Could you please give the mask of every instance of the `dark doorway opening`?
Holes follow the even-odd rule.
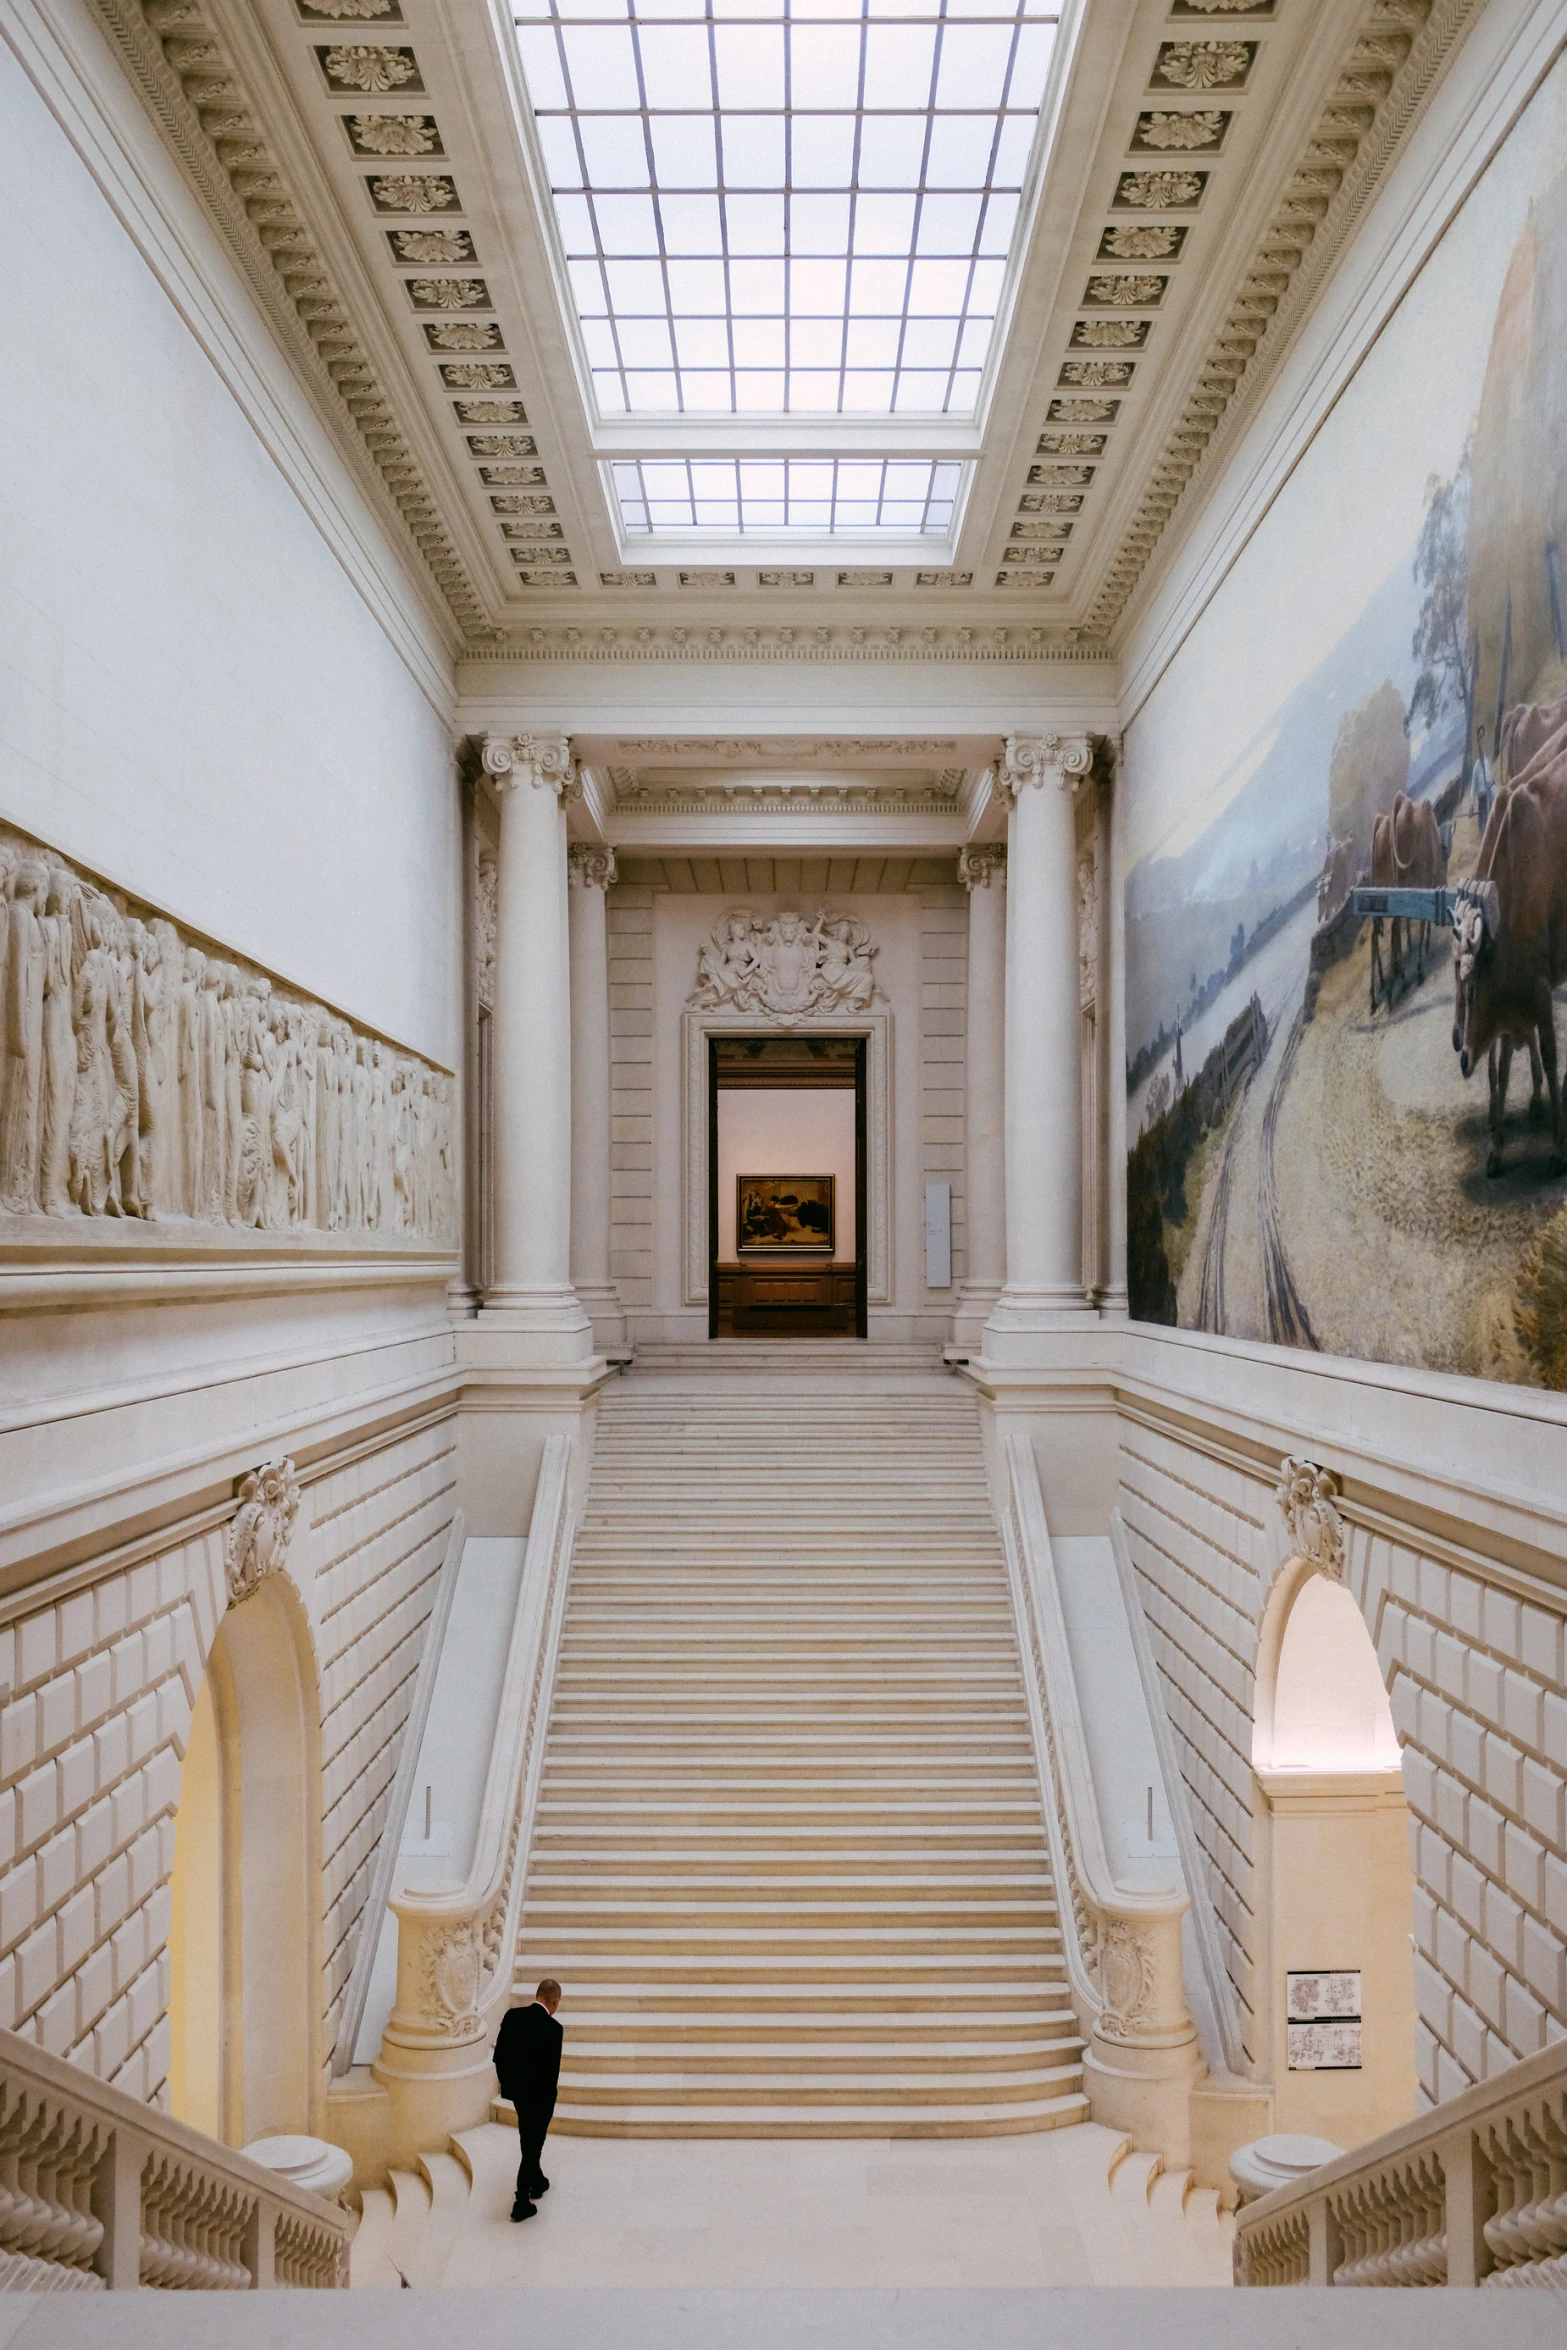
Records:
[[[710,1036],[708,1119],[709,1336],[867,1336],[866,1036]],[[748,1165],[740,1174],[796,1176],[836,1173],[834,1247],[772,1245],[752,1227],[748,1238],[732,1159],[738,1150],[778,1158],[836,1160],[836,1165]],[[734,1112],[732,1128],[721,1116],[721,1100],[744,1094],[776,1097],[759,1119]],[[852,1095],[852,1150],[847,1144],[848,1121],[829,1097]],[[798,1139],[791,1130],[789,1094],[812,1097],[799,1102]],[[752,1131],[786,1138],[743,1144],[736,1135]],[[843,1230],[851,1200],[853,1247],[845,1251]]]

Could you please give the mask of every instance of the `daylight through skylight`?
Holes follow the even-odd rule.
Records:
[[[802,532],[825,535],[864,533],[944,533],[950,530],[962,468],[957,461],[905,460],[659,460],[616,460],[609,468],[625,533],[713,531],[732,535]]]
[[[1057,24],[1059,0],[766,0],[546,0],[529,0],[517,13],[518,36],[601,413],[973,413],[989,346]]]

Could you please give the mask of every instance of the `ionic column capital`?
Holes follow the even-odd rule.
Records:
[[[957,879],[965,888],[988,887],[992,881],[1004,881],[1006,868],[1006,849],[1001,843],[964,847],[958,855]]]
[[[568,845],[568,878],[570,883],[582,888],[606,889],[616,881],[616,860],[612,846],[589,842],[573,842]]]
[[[1094,748],[1092,737],[1044,735],[1035,737],[1008,736],[1000,778],[1008,790],[1017,798],[1027,786],[1042,786],[1048,781],[1075,793],[1082,780],[1092,769]]]
[[[574,798],[580,790],[568,736],[557,734],[486,737],[481,761],[496,790],[503,793],[522,784],[553,790],[562,799]]]

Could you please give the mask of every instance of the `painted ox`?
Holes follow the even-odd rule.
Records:
[[[1397,795],[1390,813],[1375,819],[1372,840],[1371,879],[1373,887],[1393,889],[1438,889],[1445,884],[1447,859],[1435,813],[1429,802],[1415,802],[1401,791]],[[1410,937],[1418,932],[1416,984],[1423,983],[1431,926],[1430,921],[1410,921],[1407,935],[1402,917],[1392,917],[1389,961],[1384,971],[1381,956],[1382,918],[1373,918],[1371,957],[1371,1010],[1376,1008],[1379,974],[1382,978],[1385,1000],[1391,1005],[1394,980],[1404,984],[1404,953]]]
[[[1494,803],[1473,879],[1459,886],[1453,912],[1456,1000],[1453,1042],[1465,1079],[1486,1059],[1490,1094],[1488,1175],[1501,1173],[1503,1121],[1513,1052],[1521,1045],[1529,1050],[1533,1076],[1532,1115],[1538,1117],[1542,1073],[1549,1086],[1552,1141],[1551,1174],[1567,1171],[1567,1159],[1554,1027],[1553,989],[1567,978],[1567,744],[1548,737]]]
[[[1330,843],[1318,883],[1317,914],[1319,926],[1338,913],[1354,884],[1356,867],[1354,838]]]

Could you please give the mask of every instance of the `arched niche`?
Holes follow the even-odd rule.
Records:
[[[299,1597],[283,1574],[271,1574],[223,1615],[193,1711],[176,1818],[171,1904],[171,2107],[177,2116],[236,2146],[266,2135],[314,2130],[320,2103],[320,1900],[319,1709],[313,1649]]]
[[[1297,1556],[1277,1576],[1261,1621],[1254,1679],[1253,1765],[1259,1790],[1254,1851],[1262,1962],[1257,1990],[1261,2045],[1271,2050],[1275,2129],[1323,2137],[1349,2149],[1412,2117],[1416,2102],[1412,1858],[1397,1735],[1374,1642],[1352,1591]],[[1360,2069],[1291,2069],[1289,1979],[1321,1972],[1359,1975]]]

